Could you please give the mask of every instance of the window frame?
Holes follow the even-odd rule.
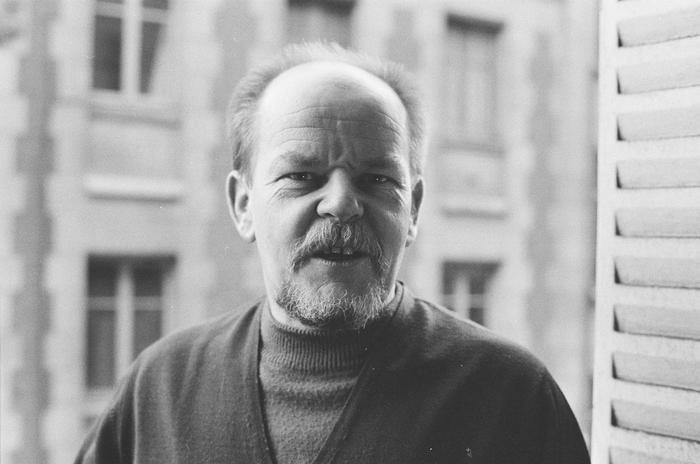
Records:
[[[161,325],[159,339],[168,333],[173,312],[167,309],[172,308],[175,267],[175,259],[171,256],[126,256],[88,255],[85,272],[86,280],[84,312],[83,316],[85,331],[83,338],[84,352],[83,356],[82,383],[86,398],[84,412],[86,423],[97,417],[111,396],[120,379],[125,374],[135,358],[135,340],[134,323],[137,307],[136,298],[153,298],[150,296],[140,297],[135,294],[135,269],[142,265],[159,269],[162,282],[160,301]],[[89,329],[88,324],[89,312],[97,309],[91,309],[93,297],[99,305],[109,298],[114,298],[115,321],[114,326],[114,383],[109,386],[89,386],[88,369]],[[88,284],[90,263],[107,263],[116,267],[115,297],[103,296],[90,296]]]
[[[463,317],[467,318],[484,326],[488,326],[488,312],[489,290],[498,272],[500,264],[494,261],[475,261],[467,260],[461,261],[447,260],[442,262],[441,270],[442,274],[441,294],[443,305]],[[471,290],[475,287],[474,282],[479,277],[482,281],[483,292],[475,293]],[[473,307],[480,307],[480,318],[474,318]],[[448,274],[452,284],[453,290],[449,294],[447,290]],[[478,304],[472,304],[478,300]]]
[[[91,90],[96,97],[108,100],[115,98],[131,101],[154,100],[161,100],[165,98],[150,91],[141,91],[141,79],[142,75],[141,62],[143,50],[143,39],[142,28],[145,23],[160,23],[163,32],[167,30],[169,24],[168,17],[172,10],[172,4],[164,9],[142,6],[147,0],[123,0],[119,3],[113,3],[103,0],[94,0],[93,27],[93,34],[96,34],[96,22],[98,16],[120,19],[121,33],[121,45],[119,89],[109,89],[96,87],[94,82],[95,64],[91,63]],[[97,38],[93,36],[93,48]]]
[[[448,14],[445,21],[444,50],[442,67],[445,75],[445,82],[440,91],[442,101],[445,106],[443,121],[441,125],[441,135],[443,150],[457,150],[461,149],[474,150],[487,153],[501,154],[503,150],[502,141],[503,133],[500,120],[502,112],[500,98],[500,79],[502,40],[504,26],[500,23],[481,19],[453,14]],[[448,119],[451,111],[448,104],[457,100],[450,94],[449,88],[452,71],[450,67],[451,56],[450,42],[458,31],[462,36],[461,48],[466,49],[469,45],[467,37],[471,35],[479,35],[489,41],[491,56],[488,72],[491,77],[489,113],[490,126],[488,136],[483,138],[471,134],[471,130],[466,126],[468,122],[465,114],[461,130],[453,127],[454,123]],[[466,107],[468,97],[466,75],[469,71],[468,66],[470,62],[465,62],[464,69],[461,69],[462,79],[461,85],[463,98],[459,101],[461,105]],[[454,136],[457,131],[462,136]]]

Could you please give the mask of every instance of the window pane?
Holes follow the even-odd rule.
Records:
[[[114,263],[102,262],[90,260],[88,267],[88,296],[93,297],[112,297],[116,295],[117,267]]]
[[[466,59],[464,49],[464,44],[461,38],[458,34],[451,33],[448,36],[446,55],[447,56],[446,63],[447,68],[445,89],[446,97],[446,110],[447,124],[444,126],[450,131],[448,135],[453,139],[457,139],[461,133],[464,126],[464,117],[463,110],[465,106],[465,96],[463,90],[465,86],[465,63]]]
[[[165,10],[167,10],[168,6],[168,0],[143,0],[143,7],[146,8],[155,8]]]
[[[140,90],[143,93],[151,92],[153,89],[153,81],[155,77],[154,69],[157,70],[158,66],[157,60],[161,59],[159,46],[162,48],[161,34],[163,27],[160,23],[150,22],[144,22],[142,25],[142,41],[140,67],[141,65]]]
[[[348,4],[324,4],[322,9],[326,20],[323,26],[323,39],[336,42],[343,46],[347,47],[351,46],[352,39],[351,22],[351,10]]]
[[[484,306],[471,306],[469,310],[469,319],[483,326],[485,322],[484,315]]]
[[[98,89],[119,90],[121,87],[121,44],[122,40],[121,25],[121,19],[112,17],[101,16],[97,15],[95,21],[93,56],[93,87]]]
[[[446,60],[446,88],[444,92],[446,120],[444,126],[448,131],[446,137],[450,140],[458,142],[472,142],[487,144],[495,142],[496,134],[496,87],[497,81],[495,59],[496,61],[498,29],[491,27],[450,19],[448,25]]]
[[[133,272],[134,286],[134,296],[139,297],[158,296],[162,295],[163,272],[161,267],[154,265],[140,265],[135,267]]]
[[[134,316],[134,336],[133,340],[134,348],[134,356],[136,356],[144,349],[159,338],[162,333],[162,312],[151,310],[136,310]]]
[[[345,46],[350,46],[352,41],[351,21],[353,2],[343,2],[291,0],[289,4],[289,10],[287,36],[288,42],[314,41],[318,40],[333,41]]]
[[[115,311],[92,311],[88,311],[87,316],[87,386],[91,388],[110,387],[114,385],[115,381]]]
[[[488,287],[497,269],[497,263],[453,262],[445,262],[443,266],[443,303],[448,307],[480,324],[484,325]]]

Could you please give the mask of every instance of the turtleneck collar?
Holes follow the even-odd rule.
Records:
[[[389,303],[389,316],[362,329],[344,330],[328,330],[313,328],[298,328],[285,325],[276,320],[272,315],[268,304],[264,303],[261,320],[261,363],[269,363],[277,367],[294,371],[312,373],[323,373],[359,371],[368,351],[374,335],[395,313],[403,293],[403,286],[397,282],[394,299]]]

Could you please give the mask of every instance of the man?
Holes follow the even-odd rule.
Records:
[[[146,350],[136,361],[109,408],[87,439],[76,462],[339,463],[585,463],[589,458],[577,424],[561,392],[544,367],[530,355],[472,323],[455,318],[447,310],[416,298],[396,278],[405,249],[415,238],[423,191],[421,168],[422,123],[417,98],[399,70],[334,46],[308,45],[288,48],[278,59],[246,76],[237,88],[228,113],[235,163],[227,185],[232,217],[242,238],[257,243],[267,297],[250,309],[168,337]]]

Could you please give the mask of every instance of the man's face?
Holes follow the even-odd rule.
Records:
[[[257,145],[247,186],[237,185],[237,195],[244,195],[250,238],[256,239],[270,302],[281,308],[294,319],[307,325],[331,327],[359,326],[382,315],[381,311],[392,297],[397,273],[405,248],[415,235],[416,217],[421,195],[421,185],[411,178],[406,128],[407,119],[404,107],[394,92],[377,78],[349,66],[326,63],[315,63],[296,67],[284,73],[271,83],[261,98],[257,116]]]

